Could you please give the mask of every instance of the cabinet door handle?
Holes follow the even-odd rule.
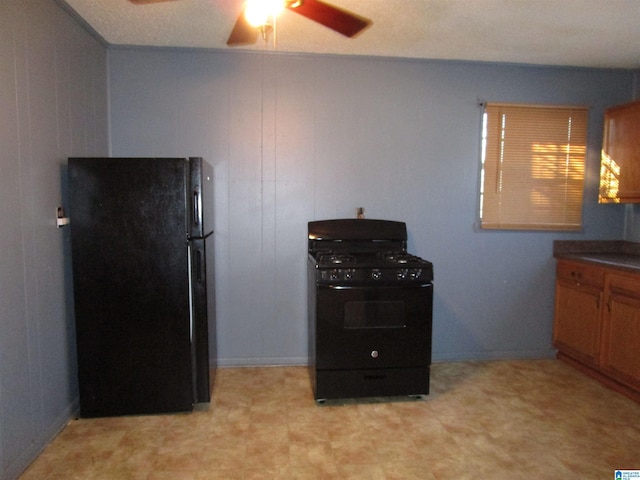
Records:
[[[607,312],[610,313],[611,311],[611,299],[610,295],[607,295],[606,302]]]

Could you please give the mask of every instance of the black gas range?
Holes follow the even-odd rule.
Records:
[[[425,395],[429,393],[429,368],[431,361],[431,338],[433,283],[433,263],[407,252],[407,230],[404,222],[364,219],[336,219],[308,222],[309,257],[308,266],[309,337],[310,369],[314,394],[317,400],[355,397]]]

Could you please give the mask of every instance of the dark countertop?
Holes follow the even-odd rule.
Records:
[[[554,241],[553,248],[554,257],[591,263],[600,265],[604,267],[614,268],[628,271],[636,273],[640,272],[640,243],[629,242],[625,241]]]

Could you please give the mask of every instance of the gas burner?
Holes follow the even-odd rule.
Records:
[[[397,252],[380,252],[379,257],[386,262],[397,264],[406,264],[416,259],[416,257],[403,251]]]

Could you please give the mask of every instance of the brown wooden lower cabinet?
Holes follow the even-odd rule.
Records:
[[[560,259],[557,266],[553,344],[558,350],[558,358],[562,359],[609,386],[640,403],[640,273],[636,274],[582,262]]]
[[[613,273],[606,275],[605,287],[606,297],[606,302],[602,317],[602,350],[600,358],[600,365],[602,370],[629,387],[640,390],[640,275],[622,275]]]

